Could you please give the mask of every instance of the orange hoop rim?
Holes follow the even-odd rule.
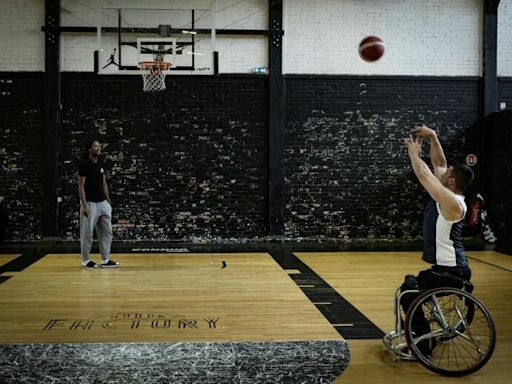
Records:
[[[171,62],[159,61],[142,61],[138,63],[138,67],[141,69],[146,69],[144,70],[152,69],[156,67],[157,67],[161,70],[165,70],[169,69],[172,65],[172,63]]]

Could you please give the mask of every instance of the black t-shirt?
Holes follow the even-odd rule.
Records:
[[[104,162],[99,158],[97,163],[93,162],[89,159],[82,161],[79,166],[79,175],[85,177],[85,184],[84,186],[86,201],[96,202],[100,202],[106,200],[106,197],[103,188],[103,177],[106,173],[106,167]]]

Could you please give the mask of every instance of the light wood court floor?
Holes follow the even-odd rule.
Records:
[[[4,265],[13,260],[19,256],[21,255],[17,254],[0,254],[0,268],[3,264]]]
[[[463,378],[451,378],[438,376],[414,362],[395,361],[384,347],[381,340],[348,340],[352,355],[349,367],[335,383],[433,383],[456,383],[501,384],[510,382],[512,375],[512,272],[512,256],[491,252],[467,252],[473,274],[472,281],[476,287],[473,294],[483,302],[489,310],[495,323],[497,335],[496,349],[491,359],[480,371]],[[386,333],[393,329],[393,297],[395,290],[401,283],[405,274],[416,274],[419,270],[426,269],[428,265],[420,261],[420,252],[345,252],[343,253],[296,253],[296,255],[319,275],[339,293]]]
[[[122,266],[117,269],[87,270],[80,268],[79,254],[49,254],[0,284],[0,343],[187,342],[341,340],[341,337],[284,269],[268,253],[128,254],[112,255]],[[498,339],[494,355],[484,368],[472,375],[462,378],[445,378],[430,372],[417,363],[395,361],[385,349],[381,340],[348,340],[352,355],[349,366],[335,383],[507,383],[512,375],[512,308],[512,257],[492,252],[468,252],[476,288],[474,294],[489,308],[496,325]],[[420,260],[420,252],[323,252],[294,254],[385,333],[393,328],[393,294],[405,274],[414,274],[428,266]],[[228,267],[222,269],[223,260]]]
[[[269,254],[263,253],[240,254],[116,254],[111,257],[122,264],[120,268],[87,270],[80,267],[80,257],[76,254],[49,254],[0,285],[0,343],[134,342],[237,341],[338,340],[342,338]],[[222,260],[228,266],[222,269]]]
[[[13,260],[17,258],[21,254],[0,254],[0,268],[4,266]],[[0,283],[16,274],[16,272],[3,272],[0,270]]]

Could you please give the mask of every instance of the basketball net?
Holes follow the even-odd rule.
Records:
[[[166,89],[165,82],[166,71],[173,65],[169,62],[159,61],[147,61],[143,62],[139,62],[138,66],[141,72],[143,79],[143,92],[150,92],[161,91]]]

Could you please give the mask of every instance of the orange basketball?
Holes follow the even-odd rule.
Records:
[[[368,62],[372,62],[376,61],[381,58],[384,53],[385,47],[383,41],[379,38],[375,36],[368,36],[361,41],[359,45],[359,54],[362,59]]]

